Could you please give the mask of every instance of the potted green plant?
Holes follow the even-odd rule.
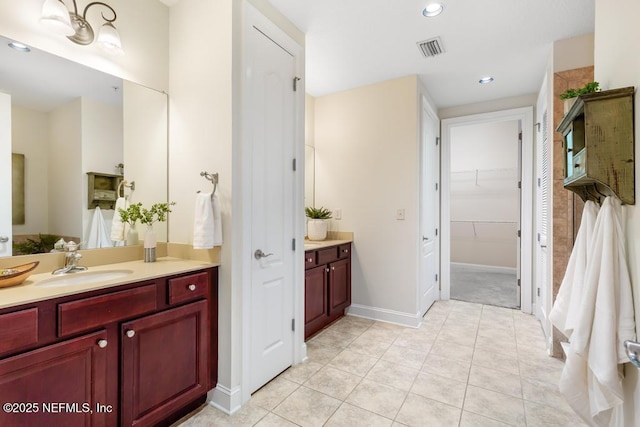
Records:
[[[317,241],[326,239],[328,226],[326,221],[332,218],[332,212],[324,207],[317,208],[313,207],[306,207],[305,212],[308,219],[307,224],[307,235],[308,239]]]
[[[597,92],[600,90],[599,83],[594,81],[586,84],[582,88],[578,89],[569,88],[564,92],[559,95],[560,99],[564,101],[564,114],[566,115],[578,96],[585,94]]]
[[[142,203],[135,203],[130,205],[125,209],[119,208],[118,211],[120,215],[121,221],[129,226],[126,237],[126,246],[137,245],[139,242],[139,234],[136,228],[136,222],[141,219],[141,215]]]
[[[170,203],[158,203],[152,204],[150,209],[142,208],[140,210],[140,223],[147,225],[144,241],[144,262],[156,262],[156,250],[157,244],[156,235],[152,225],[156,222],[164,222],[167,218],[167,214],[171,212],[170,206],[175,205],[175,201]]]

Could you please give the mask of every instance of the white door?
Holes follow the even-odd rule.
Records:
[[[294,222],[294,172],[292,166],[295,138],[295,98],[293,88],[293,80],[295,76],[295,61],[292,55],[253,26],[247,37],[247,56],[248,120],[251,143],[251,250],[252,254],[251,281],[251,350],[250,387],[252,392],[261,387],[293,363],[293,339],[292,320],[294,316],[293,282],[295,257],[292,242],[295,235]]]
[[[423,315],[439,296],[439,257],[440,241],[438,229],[439,225],[439,168],[440,160],[439,151],[440,147],[439,140],[439,121],[423,97],[422,104],[422,120],[421,199],[421,247],[419,301],[421,315]]]
[[[0,196],[2,200],[0,203],[0,257],[12,255],[12,165],[11,154],[12,150],[11,141],[11,98],[9,94],[0,93]]]
[[[537,240],[536,257],[537,261],[536,284],[534,291],[535,313],[542,325],[546,337],[551,336],[550,326],[547,317],[551,307],[548,298],[548,261],[547,244],[549,205],[548,207],[549,181],[549,164],[550,158],[549,148],[548,116],[546,102],[546,81],[540,93],[537,109],[537,120],[540,124],[536,140],[537,171],[536,190],[536,219],[535,223]]]

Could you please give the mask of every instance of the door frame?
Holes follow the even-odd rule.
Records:
[[[248,32],[258,30],[290,53],[294,58],[296,75],[299,79],[294,102],[295,118],[294,122],[296,143],[294,149],[294,155],[297,160],[294,181],[293,208],[295,244],[294,259],[302,260],[304,251],[304,98],[305,91],[304,78],[304,48],[266,17],[247,1],[243,1],[242,38],[241,88],[242,98],[241,105],[237,110],[241,115],[241,128],[240,147],[234,151],[238,167],[233,171],[234,179],[233,194],[237,196],[240,205],[237,211],[241,219],[235,222],[237,234],[241,238],[234,242],[233,257],[239,265],[240,281],[242,290],[241,307],[241,349],[231,349],[232,359],[236,359],[233,354],[241,355],[242,364],[240,381],[241,387],[239,405],[231,405],[231,413],[251,398],[250,388],[251,356],[251,297],[253,251],[251,237],[252,210],[251,192],[251,141],[248,137],[251,124],[246,118],[249,105],[246,67],[248,51],[245,41]],[[294,263],[293,270],[293,311],[295,322],[295,329],[293,343],[293,364],[298,363],[306,358],[306,346],[304,342],[304,262]]]
[[[516,120],[520,121],[522,128],[522,161],[521,180],[521,237],[520,242],[521,264],[521,297],[520,304],[522,312],[532,313],[533,277],[533,221],[535,213],[533,199],[534,164],[533,147],[533,106],[525,107],[451,118],[442,120],[441,125],[442,139],[441,144],[441,163],[440,167],[441,175],[441,201],[441,255],[440,259],[441,285],[441,299],[450,299],[451,230],[450,223],[450,181],[451,131],[453,127],[484,123]]]

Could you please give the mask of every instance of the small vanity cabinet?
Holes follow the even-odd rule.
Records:
[[[332,322],[344,315],[344,311],[351,303],[351,244],[348,243],[305,252],[305,340]]]
[[[168,423],[203,403],[207,392],[217,384],[217,267],[57,298],[0,310],[0,402],[15,404],[11,411],[0,411],[0,425],[129,426],[148,426]]]
[[[615,195],[625,204],[635,204],[634,149],[634,87],[623,88],[582,95],[578,97],[556,130],[563,134],[564,171],[564,187],[578,194],[584,200],[600,200],[603,196]]]

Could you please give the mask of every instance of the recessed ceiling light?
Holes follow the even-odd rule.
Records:
[[[428,17],[434,17],[442,13],[444,6],[440,3],[428,3],[422,12],[423,16]]]
[[[480,79],[479,82],[481,84],[485,84],[490,83],[494,81],[494,78],[490,76],[488,76]]]
[[[27,46],[21,43],[17,42],[9,42],[8,45],[12,48],[18,51],[23,52],[30,52],[30,48]]]

